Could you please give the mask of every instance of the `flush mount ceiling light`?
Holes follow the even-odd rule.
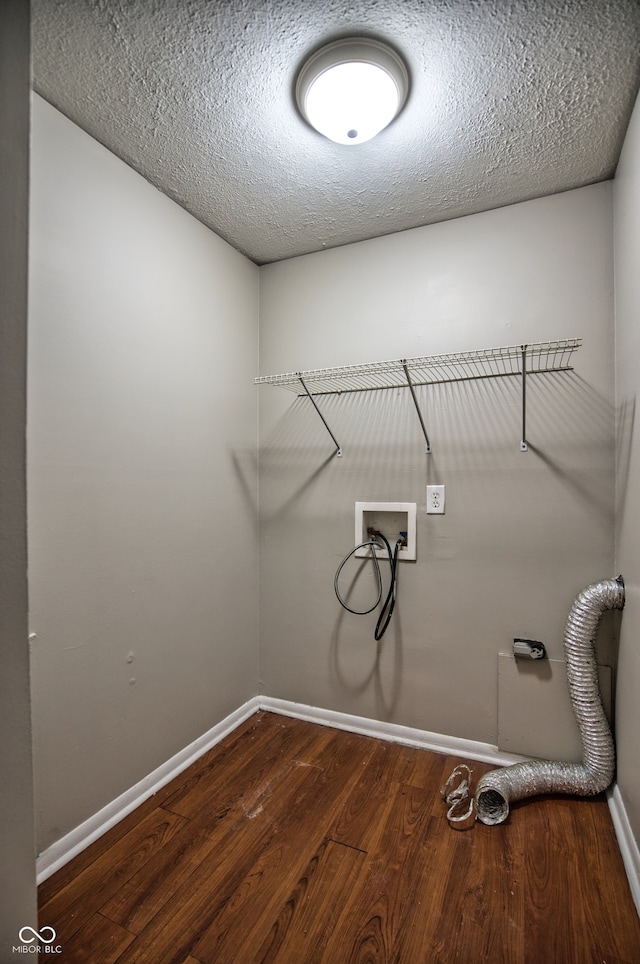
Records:
[[[362,143],[372,138],[388,125],[402,109],[408,93],[409,79],[406,67],[396,52],[383,43],[365,38],[350,38],[333,42],[317,50],[304,64],[297,79],[296,98],[299,109],[309,124],[326,137],[340,144],[351,145]]]

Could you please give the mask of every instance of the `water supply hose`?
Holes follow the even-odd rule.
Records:
[[[546,761],[525,762],[491,771],[481,778],[475,791],[477,818],[488,826],[503,822],[509,814],[509,802],[544,793],[564,793],[589,796],[597,794],[609,786],[613,778],[615,763],[615,748],[610,728],[603,709],[599,686],[595,652],[595,639],[601,616],[606,610],[623,609],[625,598],[623,578],[619,576],[587,587],[576,598],[569,613],[564,634],[564,649],[571,702],[582,741],[583,761],[577,764]]]
[[[395,607],[396,597],[398,555],[400,547],[404,543],[400,538],[396,543],[393,554],[389,542],[382,533],[378,533],[379,537],[384,541],[388,553],[390,568],[390,583],[388,592],[377,622],[374,634],[375,641],[379,641],[382,638],[388,626]]]
[[[397,575],[398,554],[401,546],[406,545],[406,533],[401,533],[397,541],[393,553],[389,542],[382,532],[374,529],[369,529],[369,541],[356,546],[347,554],[340,564],[335,574],[334,581],[334,591],[341,606],[350,613],[358,615],[364,615],[373,611],[381,601],[382,595],[382,581],[378,559],[375,550],[380,547],[376,541],[376,537],[382,540],[387,551],[390,568],[390,585],[377,622],[374,634],[375,641],[379,641],[383,636],[388,626],[395,607],[396,599]],[[371,548],[378,588],[376,601],[369,609],[356,610],[349,606],[343,598],[339,589],[339,578],[345,564],[361,548]]]
[[[378,605],[382,597],[382,580],[379,563],[375,551],[377,544],[372,535],[369,540],[356,546],[344,557],[337,570],[334,577],[334,590],[337,598],[341,606],[347,611],[356,615],[364,615],[373,611]],[[368,548],[372,550],[372,558],[376,575],[377,587],[377,597],[373,605],[366,609],[362,610],[356,610],[349,606],[343,598],[339,589],[339,580],[342,569],[349,560],[358,550],[363,548]]]

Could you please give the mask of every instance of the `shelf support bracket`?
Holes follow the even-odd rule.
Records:
[[[336,447],[336,453],[337,457],[342,457],[342,449],[321,412],[313,396],[310,392],[303,378],[301,373],[298,373],[298,378],[307,396],[310,400]]]
[[[527,345],[523,345],[521,348],[522,366],[522,423],[521,434],[520,451],[524,452],[528,451],[528,444],[526,436],[526,361]]]
[[[412,382],[407,364],[407,360],[403,359],[401,363],[404,371],[407,382],[418,417],[425,440],[425,450],[426,454],[431,454],[431,446],[423,418],[417,399],[414,387]]]

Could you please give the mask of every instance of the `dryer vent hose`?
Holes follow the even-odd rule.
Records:
[[[624,581],[621,576],[589,586],[578,595],[569,613],[564,633],[564,649],[571,702],[581,737],[583,754],[582,762],[577,764],[545,761],[525,762],[491,771],[483,776],[478,783],[476,793],[477,818],[487,825],[501,824],[508,816],[510,802],[534,795],[546,793],[565,793],[579,795],[595,795],[608,787],[613,779],[615,763],[615,749],[609,725],[602,706],[595,654],[595,638],[602,613],[607,610],[624,608]]]

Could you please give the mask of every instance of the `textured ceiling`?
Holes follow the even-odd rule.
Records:
[[[640,2],[634,0],[193,0],[33,0],[33,69],[35,90],[165,193],[258,264],[273,261],[582,186],[612,176],[640,80]],[[336,146],[307,127],[294,106],[292,92],[297,71],[308,52],[326,41],[351,34],[377,37],[393,44],[406,60],[411,75],[411,95],[401,116],[374,140],[354,147]]]

